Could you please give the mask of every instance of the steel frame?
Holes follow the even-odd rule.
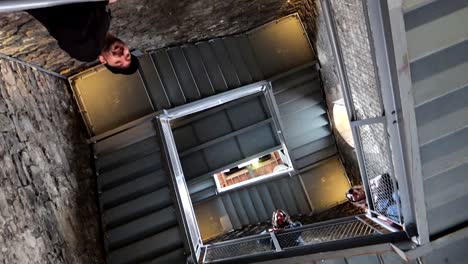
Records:
[[[308,255],[306,258],[310,260],[312,254],[321,253],[316,255],[320,260],[326,259],[323,256],[324,252],[349,249],[354,254],[362,254],[362,246],[367,246],[372,245],[373,248],[378,246],[379,250],[372,250],[371,253],[375,253],[384,248],[386,252],[396,251],[390,244],[380,244],[387,242],[393,243],[406,238],[406,234],[402,231],[398,231],[385,234],[379,232],[360,219],[360,216],[351,216],[348,217],[312,224],[288,230],[280,234],[285,234],[305,231],[325,227],[331,227],[343,224],[348,224],[354,221],[358,221],[372,229],[376,233],[351,238],[335,240],[332,241],[286,248],[286,249],[281,248],[276,234],[272,232],[226,241],[216,243],[205,246],[205,254],[203,258],[203,263],[249,263],[253,262],[270,263],[275,261],[277,263],[299,263],[295,260],[302,258],[301,255]],[[255,240],[261,240],[267,238],[271,238],[274,246],[272,250],[265,252],[248,255],[231,257],[217,260],[206,261],[206,254],[210,248],[216,248],[239,243]],[[337,255],[341,257],[344,255]]]
[[[392,150],[392,159],[395,174],[398,180],[405,227],[410,236],[418,234],[418,243],[427,243],[429,239],[423,188],[421,167],[414,107],[414,102],[411,91],[412,87],[411,77],[407,53],[406,34],[404,26],[402,1],[381,1],[365,0],[368,10],[369,35],[372,36],[374,58],[378,67],[376,72],[379,76],[384,108],[387,114],[387,129]]]
[[[279,118],[279,112],[276,105],[272,91],[271,83],[266,81],[259,82],[209,97],[177,107],[167,110],[163,110],[161,114],[156,117],[158,130],[161,134],[163,150],[168,161],[172,184],[175,190],[176,199],[179,206],[180,214],[187,239],[192,259],[196,264],[200,256],[203,244],[194,211],[193,206],[176,146],[172,131],[171,121],[195,113],[209,109],[249,96],[256,94],[263,94],[266,99],[278,137],[288,162],[293,166],[289,171],[280,174],[295,172],[293,165],[286,146],[284,137],[282,133],[281,124]],[[270,179],[266,177],[264,180]]]
[[[408,132],[411,127],[404,127],[402,123],[402,104],[400,100],[399,81],[403,78],[397,75],[395,63],[392,34],[391,19],[399,15],[402,22],[401,0],[399,14],[389,15],[388,7],[386,1],[363,0],[365,19],[367,25],[372,58],[375,64],[380,66],[374,68],[377,78],[377,84],[382,101],[384,115],[376,118],[361,120],[357,120],[353,106],[349,82],[347,78],[342,51],[341,51],[335,23],[332,18],[332,14],[330,0],[321,0],[324,15],[333,52],[335,56],[346,107],[348,111],[352,132],[356,147],[356,152],[364,186],[367,194],[371,193],[364,168],[365,164],[362,149],[362,143],[358,135],[358,130],[360,126],[376,123],[382,123],[388,136],[387,148],[390,154],[392,179],[396,191],[396,180],[398,180],[399,197],[401,202],[397,201],[399,213],[399,221],[410,235],[415,234],[415,209],[412,202],[415,199],[420,206],[422,199],[419,194],[414,196],[415,188],[411,189],[411,182],[408,175],[412,175],[411,168],[407,168],[407,164],[415,165],[410,162],[418,161],[416,153],[411,157],[407,158],[408,153],[413,153],[414,149],[408,148],[405,136],[410,133],[409,139],[414,138],[414,133]],[[417,228],[423,232],[427,229],[427,223],[424,218],[416,222],[424,222]],[[375,209],[368,194],[369,216],[374,214]],[[398,51],[406,51],[406,46]],[[405,35],[404,30],[397,33]],[[408,80],[404,79],[406,85],[408,87]],[[425,218],[425,212],[422,208],[423,214]],[[403,77],[408,74],[404,72]]]

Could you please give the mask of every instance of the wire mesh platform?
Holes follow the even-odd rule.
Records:
[[[266,254],[273,254],[299,248],[306,248],[321,244],[359,238],[378,236],[383,234],[373,227],[358,217],[350,217],[316,224],[308,225],[278,233],[267,233],[234,240],[207,245],[204,263],[215,263],[232,260],[236,258],[251,257]]]

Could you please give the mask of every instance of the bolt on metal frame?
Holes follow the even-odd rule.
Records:
[[[275,103],[270,82],[262,81],[206,98],[174,108],[167,110],[163,110],[161,114],[156,117],[158,130],[160,131],[164,152],[169,164],[169,168],[172,184],[175,190],[177,203],[178,203],[182,220],[184,230],[187,237],[188,245],[193,260],[196,264],[200,256],[203,245],[192,203],[179,156],[174,138],[172,132],[171,121],[188,115],[202,111],[245,97],[256,94],[263,94],[266,99],[278,137],[288,162],[292,166],[290,158],[282,131],[280,121],[278,117],[279,113]],[[284,171],[281,175],[296,173],[293,166],[291,169]]]

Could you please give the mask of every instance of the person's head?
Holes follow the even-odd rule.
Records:
[[[105,44],[98,58],[100,62],[106,66],[111,72],[119,74],[133,74],[138,68],[138,59],[130,53],[128,46],[121,40],[109,33],[107,33]]]
[[[346,194],[346,198],[351,202],[355,202],[360,201],[366,198],[365,195],[364,189],[360,186],[352,186],[354,187],[350,188]]]
[[[275,231],[286,228],[290,223],[290,218],[288,214],[283,210],[277,210],[273,212],[272,217],[272,221],[273,231]]]

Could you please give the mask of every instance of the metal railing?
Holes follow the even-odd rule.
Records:
[[[386,113],[395,113],[385,101],[394,100],[380,90],[383,86],[379,77],[381,76],[376,65],[376,61],[372,37],[367,11],[367,1],[361,0],[346,3],[339,1],[321,0],[332,48],[335,57],[347,110],[350,122],[362,179],[366,190],[367,200],[371,214],[384,216],[397,224],[404,225],[402,210],[401,195],[408,196],[406,185],[402,182],[404,193],[399,188],[399,180],[406,177],[400,169],[397,177],[394,167],[399,168],[403,166],[397,155],[401,146],[401,141],[395,136],[390,140],[390,134],[389,123],[395,124],[394,118]],[[335,13],[339,8],[352,12],[353,24],[357,31],[353,32],[337,26],[337,17]],[[357,66],[356,61],[364,62],[369,64]],[[410,212],[405,210],[405,217],[411,218]],[[361,47],[360,53],[355,51],[356,47]]]
[[[256,83],[239,88],[209,97],[168,110],[163,110],[161,114],[157,117],[157,123],[158,129],[161,135],[163,149],[168,162],[172,185],[175,191],[176,198],[179,209],[179,213],[187,240],[187,246],[190,250],[193,262],[197,263],[201,253],[201,249],[203,245],[196,218],[178,152],[172,131],[171,121],[202,111],[222,105],[238,99],[256,94],[263,94],[265,98],[272,117],[277,134],[287,160],[291,165],[291,159],[287,150],[284,137],[281,131],[281,125],[278,118],[279,114],[273,95],[271,84],[265,81],[261,81]],[[285,173],[293,173],[295,168],[291,168]]]
[[[61,5],[86,2],[98,2],[109,1],[107,0],[0,0],[0,12],[9,12],[27,10],[34,9],[51,7]]]
[[[354,247],[401,239],[405,237],[404,232],[382,233],[371,225],[362,220],[365,216],[353,216],[295,228],[278,233],[270,232],[233,240],[206,245],[203,263],[237,263],[242,261],[259,260],[257,261],[287,257],[304,254],[311,254],[315,253]]]

